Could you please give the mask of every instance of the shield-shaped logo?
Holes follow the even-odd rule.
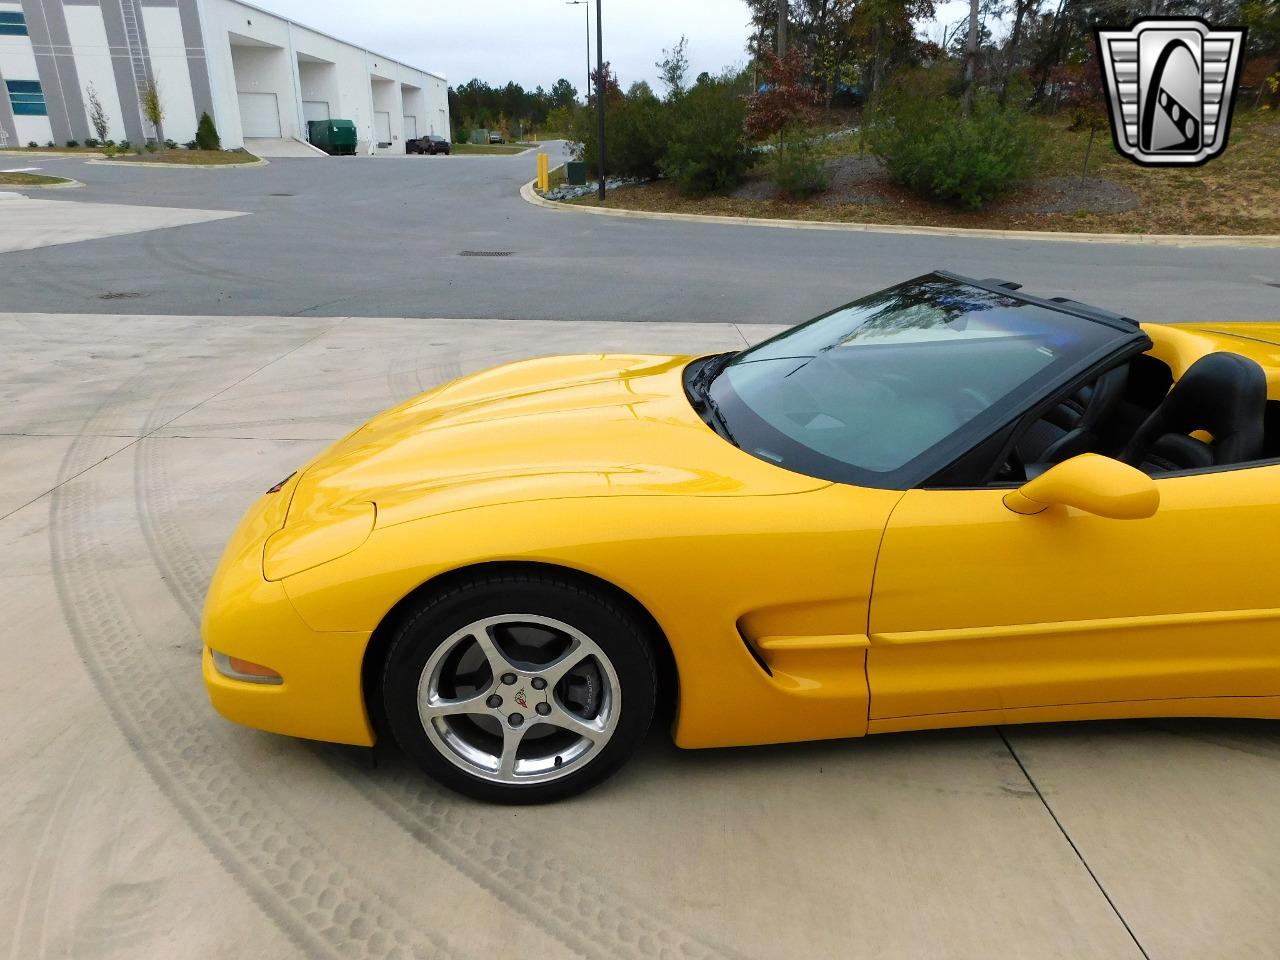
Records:
[[[1245,38],[1244,28],[1214,29],[1202,20],[1189,18],[1146,18],[1138,21],[1127,31],[1097,30],[1097,40],[1115,145],[1118,150],[1142,166],[1200,165],[1222,153],[1227,143],[1238,69]]]

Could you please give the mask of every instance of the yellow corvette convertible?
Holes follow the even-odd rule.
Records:
[[[771,743],[978,724],[1150,716],[1280,717],[1280,324],[1145,325],[1077,302],[1024,295],[1015,284],[936,272],[871,295],[741,352],[710,357],[598,355],[529,360],[458,379],[378,416],[270,490],[241,522],[215,575],[205,608],[203,673],[213,705],[230,720],[282,734],[360,745],[391,737],[441,783],[478,798],[507,802],[539,802],[577,793],[614,772],[640,744],[662,699],[675,700],[674,741],[687,748]]]

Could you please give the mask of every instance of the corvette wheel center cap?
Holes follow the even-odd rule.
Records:
[[[548,696],[546,679],[539,676],[523,679],[510,672],[501,676],[501,683],[506,686],[515,687],[514,693],[510,694],[505,710],[503,698],[496,693],[488,698],[488,705],[492,708],[504,713],[506,721],[511,727],[518,727],[524,724],[530,711],[535,712],[540,716],[548,716],[552,711]],[[512,704],[516,709],[509,713],[505,712]]]

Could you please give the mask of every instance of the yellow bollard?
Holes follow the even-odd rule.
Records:
[[[540,152],[537,156],[537,179],[538,189],[543,192],[547,192],[550,188],[549,171],[549,154]]]

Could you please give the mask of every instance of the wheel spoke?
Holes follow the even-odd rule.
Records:
[[[527,727],[512,727],[508,724],[503,724],[503,743],[498,772],[501,778],[507,780],[514,778],[518,752]]]
[[[483,653],[495,678],[506,672],[518,669],[516,664],[511,661],[501,649],[494,636],[492,626],[484,626],[475,630],[471,635]]]
[[[550,664],[540,668],[539,673],[546,680],[549,687],[554,688],[564,677],[568,672],[588,658],[598,654],[599,648],[592,642],[574,638],[568,650],[558,658]]]
[[[449,699],[436,697],[426,694],[419,700],[420,711],[423,717],[441,717],[471,714],[478,714],[487,715],[491,713],[486,704],[486,691],[464,698]]]
[[[539,717],[539,721],[559,728],[589,740],[594,744],[605,738],[607,731],[605,726],[592,720],[588,720],[567,710],[558,703],[553,702],[551,713],[544,717]]]

